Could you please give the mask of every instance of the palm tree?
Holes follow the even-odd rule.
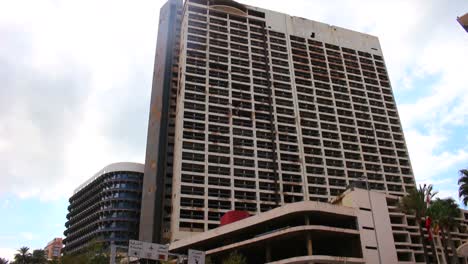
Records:
[[[466,206],[468,205],[468,169],[463,169],[459,171],[460,175],[460,177],[458,181],[459,189],[459,199],[460,197],[462,199],[462,203]]]
[[[0,264],[7,264],[10,262],[8,260],[4,258],[0,258]]]
[[[455,247],[451,238],[450,230],[459,223],[454,219],[460,216],[460,210],[457,204],[454,199],[450,198],[444,199],[437,198],[434,202],[431,203],[431,206],[428,211],[428,215],[432,218],[434,224],[438,225],[440,228],[440,232],[442,236],[442,242],[444,247],[445,253],[445,257],[448,263],[450,260],[447,247],[447,241],[445,237],[446,232],[449,236],[451,250],[455,253],[452,257],[452,263],[457,263],[458,259],[456,256],[456,252]]]
[[[427,248],[427,242],[424,235],[422,220],[425,222],[427,213],[428,205],[427,207],[426,199],[432,199],[437,192],[433,193],[433,189],[432,185],[427,185],[421,186],[420,184],[418,189],[412,189],[408,191],[408,194],[401,199],[399,205],[400,209],[405,213],[415,215],[417,224],[418,224],[421,240],[423,245],[423,249],[426,263],[431,263],[428,255]],[[433,251],[434,259],[436,256]]]
[[[445,235],[447,233],[449,242],[452,252],[452,257],[451,264],[458,264],[458,257],[456,254],[456,249],[451,236],[451,229],[459,224],[455,219],[455,218],[459,217],[461,213],[455,200],[451,198],[443,199],[437,198],[431,205],[429,209],[429,214],[433,219],[435,223],[439,225],[440,229],[447,262],[450,262]]]
[[[30,263],[31,255],[31,253],[29,253],[29,248],[27,247],[22,247],[16,251],[19,253],[15,254],[15,262],[19,264],[26,264]]]

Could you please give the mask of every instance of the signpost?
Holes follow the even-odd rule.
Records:
[[[165,245],[146,242],[135,240],[129,240],[128,253],[128,259],[130,263],[130,257],[141,259],[146,259],[167,261],[169,255],[172,257],[177,257],[177,263],[182,263],[186,258],[187,260],[187,255],[177,254],[173,253],[169,253],[169,245]],[[188,249],[188,264],[205,264],[205,252],[196,250]],[[116,250],[115,248],[121,246],[111,245],[111,264],[115,264],[115,258]]]
[[[205,252],[196,250],[189,249],[188,252],[188,264],[205,264]]]
[[[134,240],[129,240],[128,255],[130,257],[142,258],[143,248],[143,243],[145,242]]]
[[[168,253],[169,247],[168,245],[164,245],[134,240],[130,240],[128,250],[128,256],[131,257],[141,258],[155,260],[167,260],[169,252]]]

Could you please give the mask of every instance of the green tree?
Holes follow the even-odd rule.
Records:
[[[104,244],[96,241],[91,241],[88,246],[77,253],[71,254],[65,254],[62,258],[62,264],[108,264],[110,261],[109,253],[107,249]]]
[[[443,199],[438,198],[433,202],[432,202],[428,212],[435,224],[439,226],[441,232],[444,249],[447,262],[454,264],[458,263],[458,257],[456,253],[456,249],[454,243],[452,239],[451,233],[451,229],[459,225],[455,218],[459,217],[461,213],[458,205],[455,200],[451,198]],[[451,248],[452,252],[452,257],[450,262],[447,246],[447,241],[445,235],[447,234],[448,238],[448,242]]]
[[[433,191],[432,185],[426,185],[422,186],[420,185],[418,189],[413,189],[409,190],[407,195],[400,200],[399,207],[404,213],[409,214],[415,215],[419,230],[421,239],[423,245],[423,249],[426,263],[430,264],[430,261],[427,250],[427,242],[424,235],[423,226],[423,222],[425,222],[428,208],[426,201],[427,198],[431,199],[438,193]]]
[[[29,251],[29,247],[22,247],[16,251],[19,253],[16,253],[14,257],[15,261],[14,263],[17,264],[27,264],[31,263],[31,254]]]
[[[64,264],[84,264],[88,263],[88,260],[86,255],[84,254],[65,254],[62,256],[61,263]]]
[[[462,202],[466,207],[468,204],[468,169],[463,169],[459,171],[460,175],[460,177],[458,181],[459,189],[459,197],[462,201]]]
[[[241,254],[236,251],[232,251],[227,258],[222,261],[222,264],[247,264],[247,261],[245,257]]]
[[[10,262],[8,260],[4,258],[0,258],[0,264],[7,264]]]
[[[46,255],[44,250],[40,249],[36,250],[33,250],[33,252],[31,258],[31,263],[36,264],[43,264],[47,263],[47,260]]]

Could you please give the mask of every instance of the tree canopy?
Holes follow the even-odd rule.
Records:
[[[468,204],[468,169],[463,169],[459,171],[460,175],[460,177],[458,181],[459,189],[459,197],[462,201],[462,202],[466,207]]]
[[[16,264],[27,264],[31,263],[32,258],[32,254],[29,252],[30,248],[25,246],[17,250],[17,252],[14,257],[15,261],[13,262]]]

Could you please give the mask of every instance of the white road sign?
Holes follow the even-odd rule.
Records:
[[[130,257],[134,257],[147,259],[158,260],[168,260],[168,251],[169,247],[168,245],[164,245],[134,240],[130,240],[129,243],[128,254]]]
[[[169,245],[159,245],[158,249],[156,250],[158,259],[161,260],[168,260],[169,249]]]
[[[188,264],[205,264],[205,252],[196,250],[189,249],[188,252]]]
[[[168,252],[169,246],[167,245],[156,244],[152,243],[148,243],[144,249],[145,256],[144,258],[155,260],[167,260],[168,258]]]
[[[130,257],[134,257],[141,258],[142,256],[143,250],[143,246],[144,242],[135,240],[129,240],[128,255]]]

